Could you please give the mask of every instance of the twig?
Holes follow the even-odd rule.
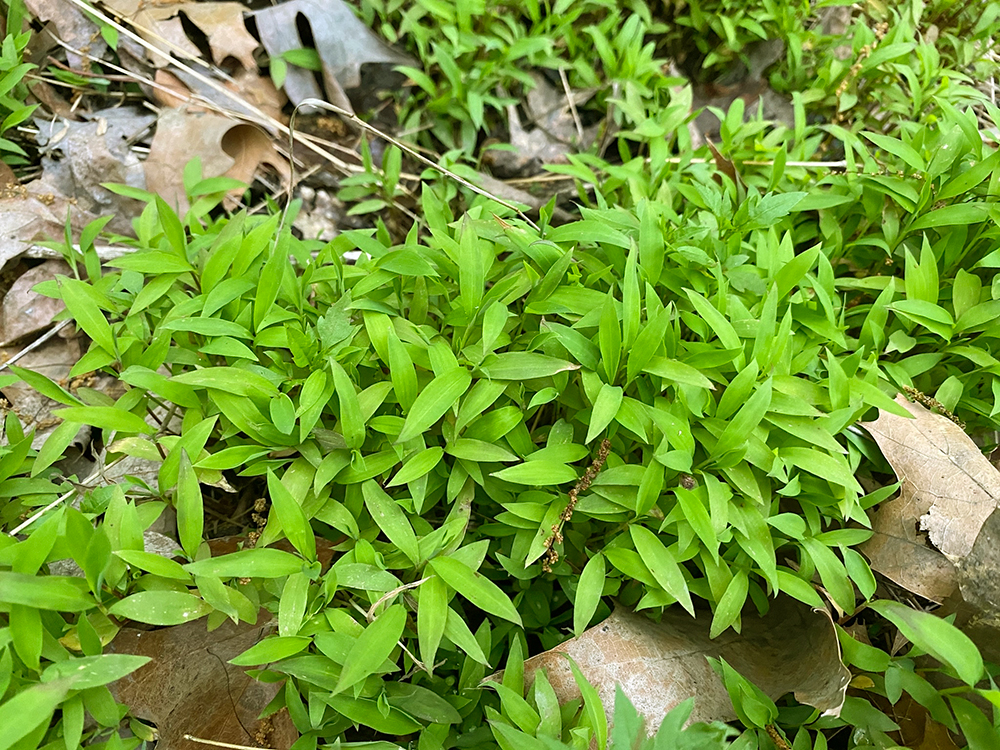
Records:
[[[58,323],[51,329],[30,344],[26,346],[16,354],[6,361],[0,364],[0,371],[15,363],[32,351],[38,348],[56,335],[60,331],[68,325],[73,320],[69,318]]]
[[[188,734],[184,734],[184,739],[193,742],[217,747],[226,748],[230,750],[275,750],[271,748],[263,748],[236,744],[200,738]]]
[[[584,137],[584,133],[581,121],[578,114],[566,74],[564,68],[559,68],[559,75],[565,93],[569,107],[578,135],[578,146],[582,147]]]
[[[386,593],[373,604],[365,614],[366,618],[369,623],[374,620],[375,612],[378,607],[385,602],[393,598],[403,592],[418,587],[430,579],[428,576],[417,581],[402,585]]]
[[[552,535],[545,540],[545,551],[542,563],[542,570],[547,573],[552,571],[552,567],[560,557],[554,546],[563,541],[562,531],[566,522],[570,521],[578,501],[578,496],[589,488],[606,461],[611,449],[610,439],[604,438],[601,443],[597,456],[574,487],[569,493],[569,501],[560,515],[559,521],[551,527]]]
[[[406,143],[398,140],[359,118],[355,114],[330,103],[314,98],[308,98],[299,103],[298,107],[313,106],[333,112],[349,120],[359,127],[378,136],[409,154],[423,164],[449,177],[477,194],[494,201],[515,212],[524,221],[536,231],[540,231],[539,227],[516,206],[502,199],[479,187],[445,167],[427,158]]]

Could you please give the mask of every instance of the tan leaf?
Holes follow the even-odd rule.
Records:
[[[57,274],[70,275],[70,269],[63,260],[51,260],[29,269],[16,279],[5,296],[0,311],[0,346],[7,346],[18,340],[49,327],[57,314],[65,309],[64,303],[60,300],[41,295],[34,291],[34,286],[43,281],[54,279]]]
[[[246,70],[257,70],[253,54],[259,44],[247,30],[243,20],[244,6],[234,2],[191,2],[171,3],[139,2],[135,0],[109,0],[106,4],[124,19],[131,21],[140,35],[156,48],[179,57],[187,56],[201,58],[200,49],[186,36],[180,16],[181,12],[206,35],[214,62],[221,65],[228,56],[237,59]],[[164,67],[169,61],[157,55],[152,55],[149,62],[156,67]]]
[[[666,611],[659,622],[619,607],[603,622],[569,641],[525,661],[526,679],[543,667],[561,703],[581,697],[566,656],[572,657],[598,693],[611,719],[617,683],[645,718],[647,727],[656,730],[666,713],[688,697],[696,697],[691,721],[732,720],[735,716],[727,691],[705,658],[720,656],[774,699],[792,691],[798,700],[831,715],[839,714],[851,675],[841,661],[836,632],[828,614],[781,596],[764,617],[744,613],[742,633],[728,631],[714,640],[709,638],[710,618],[693,619],[683,612]],[[501,672],[488,679],[500,679]]]
[[[874,536],[861,549],[870,559],[874,568],[904,587],[939,602],[954,590],[956,581],[952,564],[960,562],[970,553],[983,524],[996,507],[1000,492],[1000,474],[959,426],[900,395],[896,400],[914,416],[913,420],[881,411],[878,420],[863,425],[876,441],[901,482],[900,498],[882,505],[873,520]]]
[[[200,156],[204,178],[225,175],[249,184],[260,167],[265,164],[274,169],[286,185],[290,175],[287,162],[275,149],[269,137],[255,127],[213,114],[193,112],[182,109],[167,109],[162,112],[145,166],[147,189],[162,196],[165,201],[183,213],[189,207],[183,184],[184,166],[195,156]],[[236,190],[233,205],[240,194]]]
[[[135,716],[155,724],[159,732],[158,750],[173,750],[195,746],[183,738],[186,734],[215,741],[287,750],[298,736],[285,710],[263,720],[256,718],[282,687],[282,683],[263,683],[250,678],[245,669],[227,663],[271,632],[271,615],[262,609],[254,626],[243,622],[235,625],[228,619],[216,630],[209,632],[203,619],[177,626],[150,631],[123,628],[108,647],[107,652],[148,656],[153,660],[140,669],[109,686],[116,700],[126,704]]]

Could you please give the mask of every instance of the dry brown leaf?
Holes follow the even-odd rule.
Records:
[[[155,122],[155,116],[144,110],[123,107],[98,111],[88,115],[86,121],[49,120],[35,119],[39,131],[36,138],[42,151],[43,180],[55,192],[73,200],[73,214],[83,211],[93,216],[110,215],[114,217],[108,227],[109,231],[132,234],[131,219],[142,210],[141,202],[121,196],[102,186],[107,183],[119,183],[142,189],[146,187],[141,160],[130,148]]]
[[[216,630],[208,633],[204,619],[177,626],[151,631],[123,628],[107,648],[108,652],[149,656],[153,660],[140,669],[110,686],[115,699],[127,705],[135,716],[155,724],[160,732],[156,750],[189,750],[199,746],[184,739],[185,734],[215,741],[287,750],[299,736],[285,710],[262,721],[256,718],[282,687],[283,683],[264,683],[251,679],[243,668],[226,663],[266,636],[273,627],[270,614],[261,609],[256,625],[226,621]]]
[[[342,0],[292,0],[253,13],[262,44],[271,58],[278,57],[288,51],[309,46],[299,37],[297,26],[300,16],[309,24],[313,44],[323,65],[322,75],[327,95],[321,92],[312,71],[289,64],[284,88],[290,100],[296,105],[306,98],[320,98],[339,104],[334,97],[337,91],[355,89],[361,86],[361,69],[363,65],[380,65],[387,69],[397,65],[419,65],[416,61],[388,45],[372,32]]]
[[[666,611],[659,623],[619,606],[607,620],[549,651],[525,661],[526,678],[543,667],[561,703],[581,697],[565,654],[571,657],[596,689],[611,719],[617,683],[652,729],[658,727],[666,713],[688,697],[696,697],[691,721],[732,720],[735,716],[727,691],[705,657],[721,657],[773,699],[793,691],[797,700],[834,716],[839,714],[851,674],[842,663],[835,629],[829,614],[783,596],[773,602],[770,611],[763,618],[745,613],[740,635],[730,630],[714,640],[709,638],[709,619],[693,619],[685,613]]]
[[[70,271],[69,266],[61,260],[49,260],[28,270],[16,279],[4,297],[0,311],[0,346],[9,346],[18,340],[47,328],[52,324],[54,317],[65,309],[64,303],[60,300],[40,295],[34,291],[34,285],[44,281],[54,279],[57,274],[69,275]]]
[[[98,58],[102,57],[107,47],[96,24],[75,6],[62,0],[26,0],[25,5],[32,18],[42,21],[50,21],[55,29],[55,34],[64,42],[81,53],[88,53]],[[67,52],[67,60],[72,68],[89,70],[91,64],[89,60],[76,52]]]
[[[177,207],[180,213],[186,211],[188,204],[183,185],[183,171],[188,161],[197,156],[201,159],[202,173],[205,178],[225,175],[249,184],[260,167],[265,164],[273,168],[279,175],[284,185],[290,178],[288,163],[276,150],[269,137],[256,127],[213,114],[193,112],[182,109],[166,109],[161,114],[145,165],[147,189],[160,195],[169,205]],[[241,191],[235,191],[231,205],[235,205]]]
[[[53,430],[63,421],[53,415],[51,411],[65,406],[50,399],[25,383],[19,381],[3,388],[3,395],[10,403],[13,410],[18,416],[26,431],[35,430],[32,447],[38,449]],[[69,373],[82,354],[77,339],[64,339],[56,336],[40,347],[28,353],[17,362],[18,366],[37,372],[66,387]],[[7,347],[0,349],[0,361],[6,361],[19,352],[21,347]]]
[[[42,180],[36,180],[26,185],[15,187],[0,194],[0,266],[17,257],[37,241],[63,237],[65,224],[68,214],[75,236],[87,222],[97,218],[82,210],[70,211],[71,202],[52,185]]]
[[[963,561],[972,550],[983,524],[996,507],[1000,492],[1000,474],[958,425],[899,395],[896,400],[914,416],[913,420],[881,411],[878,420],[863,425],[876,441],[901,482],[900,498],[882,505],[873,520],[874,535],[861,549],[869,558],[874,569],[912,591],[935,601],[940,601],[953,591],[957,582],[953,564]],[[922,531],[934,549],[928,548]]]
[[[253,54],[259,44],[246,29],[243,19],[244,6],[234,2],[199,2],[161,3],[138,0],[105,0],[104,4],[134,25],[138,33],[153,46],[169,54],[177,55],[179,51],[193,58],[201,58],[200,50],[187,36],[180,16],[181,12],[206,35],[214,62],[221,65],[228,56],[237,59],[246,70],[257,70]],[[149,55],[149,62],[155,67],[162,67],[168,64],[168,60],[158,55]]]

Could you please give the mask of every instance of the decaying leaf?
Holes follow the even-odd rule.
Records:
[[[74,5],[60,0],[26,0],[25,5],[31,16],[40,21],[50,21],[55,28],[55,34],[73,49],[100,58],[107,49],[106,45],[96,24]],[[89,69],[90,61],[77,52],[67,52],[67,59],[70,66],[77,69]]]
[[[882,412],[877,420],[863,425],[873,437],[901,481],[900,497],[883,504],[873,518],[873,537],[860,549],[870,558],[873,568],[909,590],[938,602],[943,601],[954,590],[957,583],[954,566],[969,555],[984,523],[997,506],[1000,495],[1000,474],[959,426],[900,395],[896,400],[914,416],[910,419]]]
[[[29,269],[15,280],[6,294],[0,307],[0,346],[10,346],[19,340],[45,329],[51,325],[55,316],[64,310],[65,306],[62,300],[40,295],[34,291],[34,286],[40,282],[53,279],[59,274],[70,275],[70,269],[62,260],[49,260]]]
[[[105,0],[105,4],[134,25],[137,31],[147,42],[165,52],[176,54],[180,52],[194,58],[200,58],[200,51],[188,37],[183,27],[181,13],[205,34],[214,62],[221,65],[228,57],[235,58],[246,70],[256,70],[253,54],[259,45],[246,28],[243,20],[244,6],[234,2],[197,2],[161,3],[138,0]],[[169,61],[158,55],[152,55],[149,61],[156,67],[163,67]]]
[[[34,429],[33,448],[38,449],[53,430],[63,421],[51,412],[64,406],[43,395],[26,383],[18,381],[4,388],[3,394],[24,426],[25,432]],[[82,354],[78,341],[74,339],[64,339],[57,336],[18,360],[18,366],[40,373],[65,387],[70,386],[67,380],[70,370]],[[6,361],[19,352],[20,347],[7,347],[0,350],[0,361]]]
[[[528,123],[523,123],[516,105],[507,106],[510,150],[490,150],[485,153],[484,160],[497,175],[504,177],[530,176],[541,172],[543,164],[566,163],[567,154],[586,149],[593,143],[598,131],[597,125],[579,129],[572,108],[580,106],[593,96],[593,90],[572,91],[572,105],[564,90],[551,85],[543,76],[535,74],[535,87],[527,94]]]
[[[38,130],[36,138],[42,151],[43,180],[58,193],[74,201],[73,212],[82,210],[94,216],[109,215],[115,217],[109,227],[110,232],[131,233],[131,218],[141,212],[142,205],[133,199],[123,197],[103,187],[102,183],[119,183],[142,189],[146,187],[142,163],[130,147],[155,123],[155,115],[137,108],[117,108],[91,113],[85,121],[51,120],[35,119]]]
[[[287,161],[278,153],[269,137],[254,126],[209,113],[188,111],[184,109],[167,109],[162,112],[145,166],[147,189],[160,195],[169,205],[178,207],[180,212],[184,212],[188,205],[183,185],[183,173],[185,165],[196,156],[201,158],[203,176],[207,178],[224,175],[249,184],[260,167],[266,164],[277,172],[283,184],[287,184],[290,174]]]
[[[272,627],[270,614],[262,609],[255,624],[225,622],[217,629],[208,633],[204,618],[178,626],[149,631],[123,628],[109,645],[107,652],[149,656],[152,660],[144,667],[110,686],[115,699],[127,705],[135,716],[155,724],[159,733],[158,750],[177,750],[196,746],[183,738],[188,735],[220,742],[267,747],[284,750],[291,746],[298,735],[285,710],[262,720],[256,718],[282,687],[283,683],[264,683],[251,679],[245,669],[226,663],[269,634]]]
[[[39,178],[26,185],[18,186],[0,192],[0,266],[23,253],[37,241],[63,237],[65,224],[68,219],[74,235],[78,235],[83,226],[96,217],[83,210],[70,210],[71,202],[53,186]]]
[[[339,104],[333,97],[335,92],[359,88],[361,84],[361,71],[363,65],[378,65],[387,70],[397,65],[419,65],[415,61],[388,45],[372,32],[342,0],[292,0],[253,13],[262,44],[271,58],[276,58],[291,50],[310,47],[299,35],[297,24],[301,18],[311,29],[312,43],[320,58],[326,95],[319,89],[312,71],[293,65],[289,66],[284,88],[290,100],[296,105],[306,98],[326,99]]]
[[[841,659],[836,633],[829,614],[785,597],[775,600],[764,618],[745,613],[740,635],[730,630],[714,640],[709,638],[709,619],[693,619],[683,612],[665,612],[659,623],[619,606],[607,620],[570,640],[525,662],[526,679],[543,667],[561,703],[581,697],[566,656],[571,656],[598,692],[610,718],[613,714],[615,687],[618,683],[652,729],[658,727],[667,712],[686,698],[696,697],[691,721],[732,720],[735,716],[727,691],[705,657],[721,657],[773,699],[793,691],[797,700],[831,715],[839,715],[850,676]]]

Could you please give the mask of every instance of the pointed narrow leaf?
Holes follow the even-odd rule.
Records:
[[[346,658],[339,678],[333,693],[336,694],[376,672],[396,647],[405,627],[407,616],[403,605],[395,604],[386,609],[373,623],[369,624],[354,643]]]
[[[497,585],[454,557],[437,557],[428,564],[446,583],[478,608],[521,626],[522,622],[519,614],[509,599]]]
[[[267,476],[267,483],[272,505],[282,529],[290,542],[305,558],[311,561],[316,559],[316,548],[315,535],[303,510],[301,505],[272,471],[268,469]]]
[[[413,528],[401,507],[373,480],[364,481],[362,488],[365,504],[374,521],[386,536],[414,565],[418,564],[420,557],[418,544]]]
[[[468,389],[472,380],[471,374],[464,368],[458,366],[436,377],[419,393],[410,409],[397,442],[404,443],[421,434],[438,421],[448,410],[454,406]]]

